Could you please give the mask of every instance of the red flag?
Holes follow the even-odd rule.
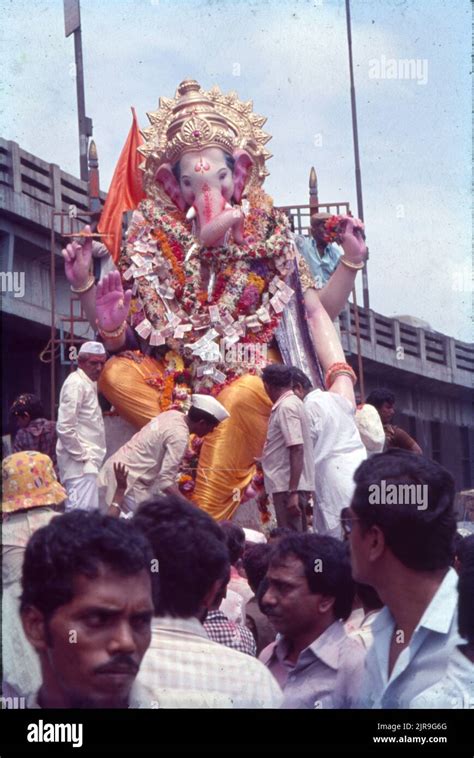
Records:
[[[104,243],[110,251],[113,261],[117,262],[120,252],[122,237],[122,216],[124,212],[135,209],[139,203],[145,196],[142,183],[142,173],[139,168],[139,164],[143,159],[137,151],[137,147],[143,143],[139,130],[135,109],[132,108],[133,119],[131,128],[117,164],[98,226],[98,231],[103,234],[112,235],[104,238]]]

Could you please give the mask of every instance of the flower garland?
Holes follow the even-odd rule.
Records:
[[[204,439],[193,435],[190,439],[186,452],[182,460],[180,468],[180,473],[178,477],[178,486],[183,496],[190,499],[195,487],[195,483],[201,446]]]
[[[182,248],[176,240],[169,242],[167,237],[163,230],[159,228],[153,229],[153,234],[160,246],[161,251],[170,264],[178,285],[176,288],[176,296],[179,297],[179,290],[185,285],[185,275],[182,268],[183,256],[183,252]]]

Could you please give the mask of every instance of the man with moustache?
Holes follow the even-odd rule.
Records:
[[[350,708],[354,706],[362,677],[365,654],[364,647],[347,636],[343,623],[350,615],[354,594],[354,585],[347,549],[342,542],[332,537],[313,534],[296,534],[282,539],[274,549],[266,576],[266,588],[259,604],[279,634],[279,638],[262,651],[259,658],[269,669],[283,689],[283,708],[291,709],[300,708]]]
[[[24,559],[20,611],[25,634],[39,655],[42,674],[42,683],[38,692],[27,695],[27,708],[133,708],[130,692],[144,654],[150,643],[153,609],[150,573],[152,555],[147,539],[128,522],[99,514],[77,510],[55,518],[45,527],[38,530],[29,541]]]

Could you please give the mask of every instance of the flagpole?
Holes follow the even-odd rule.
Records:
[[[353,64],[352,47],[351,17],[350,12],[350,0],[345,0],[349,63],[350,77],[350,84],[351,106],[354,151],[355,169],[355,174],[357,201],[357,212],[360,219],[364,222],[364,217],[362,187],[359,146],[355,88]],[[363,297],[363,302],[365,310],[369,308],[369,295],[367,269],[367,261],[362,271]]]
[[[80,176],[83,181],[88,181],[89,177],[88,162],[88,141],[93,132],[92,125],[92,119],[86,116],[84,84],[84,76],[82,46],[82,39],[80,13],[80,4],[79,0],[63,0],[64,7],[65,27],[65,36],[74,35],[75,60],[76,78],[76,86],[78,113],[79,140],[80,154]]]

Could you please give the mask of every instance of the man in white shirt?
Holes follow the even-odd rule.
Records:
[[[168,494],[180,495],[176,480],[180,463],[186,451],[191,433],[201,437],[210,433],[230,415],[223,405],[211,396],[197,394],[192,395],[191,406],[187,414],[176,410],[165,411],[148,423],[106,461],[99,474],[98,483],[100,489],[106,488],[104,497],[107,506],[114,504],[113,499],[116,487],[114,464],[123,464],[127,470],[127,483],[122,507],[124,512],[133,512],[139,503],[159,491]]]
[[[278,525],[302,532],[307,530],[306,507],[313,489],[312,448],[308,423],[301,400],[292,391],[291,369],[282,365],[270,364],[263,369],[262,378],[266,392],[273,403],[264,447],[261,460],[263,470],[266,493],[272,496]]]
[[[457,574],[451,567],[456,523],[453,509],[454,483],[450,474],[437,463],[408,451],[395,449],[371,457],[358,468],[354,477],[356,486],[351,505],[342,516],[343,527],[349,538],[353,576],[356,580],[373,586],[385,605],[372,625],[374,642],[367,655],[365,673],[358,706],[366,708],[408,708],[416,696],[443,678],[450,654],[459,642],[457,627]]]
[[[304,401],[304,408],[308,418],[313,450],[314,484],[316,502],[313,512],[313,525],[316,533],[341,538],[340,514],[343,507],[349,507],[354,488],[353,475],[360,463],[366,459],[367,455],[355,422],[355,403],[352,405],[348,398],[333,391],[313,390],[309,378],[296,367],[291,367],[294,393]]]
[[[282,539],[274,549],[266,576],[267,586],[259,604],[279,634],[279,638],[261,652],[259,659],[266,664],[282,688],[284,695],[283,708],[328,709],[353,707],[356,700],[363,672],[365,649],[347,636],[343,623],[349,616],[354,596],[354,584],[346,548],[341,541],[330,537],[311,534],[296,534]]]
[[[106,354],[103,344],[96,342],[86,342],[81,347],[78,356],[78,369],[68,376],[61,389],[56,429],[58,439],[56,451],[58,467],[61,480],[67,492],[66,511],[78,508],[86,510],[97,510],[99,503],[98,499],[97,476],[106,452],[105,429],[101,410],[98,402],[97,383],[106,360]]]
[[[313,526],[316,533],[341,538],[340,515],[342,508],[349,506],[354,488],[353,475],[360,463],[366,459],[367,454],[355,422],[356,403],[353,386],[356,380],[355,372],[346,362],[340,339],[327,312],[313,292],[309,290],[306,296],[306,305],[312,338],[325,379],[326,392],[318,389],[312,391],[312,384],[303,372],[295,367],[291,367],[293,392],[304,402],[304,407],[308,420],[312,443],[313,477],[316,503],[313,509]]]
[[[172,702],[173,707],[258,708],[278,708],[282,700],[282,693],[277,683],[262,663],[246,654],[209,639],[202,623],[222,585],[222,579],[229,573],[229,555],[222,529],[209,515],[184,499],[176,496],[166,496],[141,504],[131,522],[146,535],[152,547],[157,569],[151,573],[152,578],[155,614],[152,624],[152,640],[144,659],[132,694],[141,701],[141,707],[167,707]]]

